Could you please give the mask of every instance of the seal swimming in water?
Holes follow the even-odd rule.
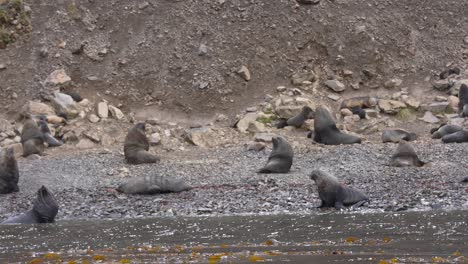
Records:
[[[459,94],[459,100],[458,111],[460,116],[464,117],[468,117],[468,87],[466,84],[462,84],[460,87]]]
[[[432,138],[435,139],[439,139],[447,135],[455,133],[459,131],[463,130],[463,128],[457,125],[444,125],[442,126],[432,133]]]
[[[309,106],[304,106],[299,114],[286,120],[287,119],[281,119],[277,125],[275,126],[278,128],[282,128],[286,126],[293,126],[297,128],[300,128],[304,123],[307,119],[309,119],[313,111]]]
[[[468,142],[468,131],[462,130],[451,134],[446,135],[442,137],[442,142],[445,143],[459,143]]]
[[[316,110],[315,116],[314,129],[314,141],[327,145],[352,144],[357,143],[361,143],[361,138],[351,135],[343,133],[336,127],[336,124],[328,110],[324,106],[319,106]]]
[[[273,145],[273,149],[268,159],[267,164],[263,168],[258,171],[258,173],[285,173],[289,172],[293,162],[293,150],[289,143],[283,137],[277,136],[272,138]]]
[[[18,183],[19,179],[19,172],[17,162],[15,157],[13,148],[5,148],[0,150],[0,194],[6,194],[19,191]]]
[[[43,134],[44,138],[44,140],[48,145],[50,147],[54,147],[63,145],[63,141],[62,143],[61,141],[56,139],[51,133],[50,129],[46,121],[42,120],[39,120],[38,122],[40,129]]]
[[[339,183],[336,177],[332,175],[321,170],[313,170],[309,176],[311,180],[312,180],[316,183],[321,204],[318,208],[329,207],[334,207],[339,210],[345,208],[345,206],[353,206],[358,207],[369,201],[368,197],[360,191],[346,186]]]
[[[25,213],[18,216],[12,217],[6,220],[1,224],[9,224],[14,223],[27,224],[46,223],[50,223],[54,222],[54,221],[59,209],[58,205],[52,193],[43,185],[37,192],[37,196],[33,203],[33,208]]]
[[[410,141],[416,140],[417,138],[416,134],[411,132],[408,132],[402,129],[395,129],[391,128],[389,129],[385,129],[382,134],[382,139],[383,143],[391,142],[396,143],[400,142],[401,140]]]
[[[400,141],[395,153],[391,156],[390,166],[401,167],[409,167],[411,166],[420,167],[427,163],[420,160],[411,145],[405,141]]]
[[[23,156],[26,157],[33,154],[37,154],[42,155],[44,148],[44,136],[37,124],[30,116],[28,116],[23,126],[21,134],[21,141],[23,148]]]
[[[179,192],[189,190],[190,186],[181,178],[173,178],[162,176],[156,175],[147,176],[137,177],[133,178],[122,184],[118,186],[117,191],[128,194],[153,194],[173,192]]]
[[[145,123],[138,123],[130,129],[125,139],[124,146],[124,153],[126,161],[131,164],[154,163],[158,162],[159,158],[155,156],[148,152],[150,144],[148,139],[145,133]]]

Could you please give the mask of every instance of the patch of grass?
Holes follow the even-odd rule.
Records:
[[[7,9],[3,6],[0,6],[0,24],[4,24],[9,23],[10,20]]]
[[[277,117],[273,115],[272,115],[268,117],[259,117],[255,120],[257,121],[266,125],[266,124],[270,124],[277,119]]]
[[[405,121],[409,120],[413,118],[415,114],[415,111],[412,109],[408,108],[404,108],[400,110],[399,111],[396,116],[399,120]]]
[[[263,112],[266,114],[273,114],[273,110],[271,105],[265,108]]]

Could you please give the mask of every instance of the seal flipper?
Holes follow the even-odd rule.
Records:
[[[276,128],[280,129],[285,127],[288,126],[287,120],[283,118],[279,119],[275,126],[276,126]]]
[[[339,201],[336,201],[334,205],[334,206],[336,210],[340,210],[345,209],[345,207],[343,203],[344,202]]]
[[[59,140],[58,140],[50,134],[49,133],[45,133],[44,136],[45,141],[48,145],[50,147],[54,147],[63,145],[63,143]]]

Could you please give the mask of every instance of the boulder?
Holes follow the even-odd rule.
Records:
[[[24,105],[22,109],[22,113],[24,114],[39,115],[55,115],[55,110],[50,106],[40,102],[30,101]]]
[[[317,78],[314,72],[312,71],[308,71],[310,72],[300,72],[296,73],[291,76],[291,83],[294,85],[301,85],[305,82],[313,82],[317,80]]]
[[[118,120],[120,120],[124,118],[125,116],[122,111],[118,108],[114,106],[110,105],[109,104],[108,108],[111,114],[111,116]]]
[[[94,148],[95,146],[95,145],[90,139],[84,138],[82,139],[78,140],[80,141],[75,145],[77,147],[75,148],[82,149],[87,149]]]
[[[425,121],[423,122],[434,124],[440,122],[439,118],[438,118],[431,113],[433,112],[427,111],[426,111],[424,115],[420,120]]]
[[[108,118],[109,110],[108,104],[107,103],[103,101],[104,102],[99,102],[97,105],[97,113],[98,117],[103,118]]]
[[[397,114],[401,109],[406,108],[406,104],[402,102],[394,100],[387,100],[381,99],[380,101],[379,99],[378,105],[381,110],[382,111],[387,114]]]
[[[207,127],[201,127],[199,128],[194,128],[185,130],[185,137],[186,141],[194,145],[205,148],[213,147],[217,145],[218,143],[218,137],[213,133],[212,129],[211,129]]]
[[[247,113],[243,118],[238,121],[236,125],[237,129],[241,132],[247,132],[248,127],[251,122],[255,122],[257,118],[257,113]]]
[[[71,80],[71,79],[66,73],[64,69],[61,69],[53,71],[50,75],[49,75],[45,81],[46,86],[47,85],[56,86],[60,86],[68,84]]]
[[[421,105],[421,109],[425,111],[435,112],[438,113],[445,112],[448,106],[449,106],[449,102],[437,102],[435,103],[425,104]]]
[[[344,84],[337,80],[327,80],[325,83],[326,86],[336,92],[341,92],[345,90],[346,88],[346,86]]]
[[[254,133],[264,132],[266,130],[265,125],[259,122],[255,121],[251,122],[250,122],[248,126],[247,131]]]

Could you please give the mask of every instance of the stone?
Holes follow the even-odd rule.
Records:
[[[255,107],[248,107],[246,110],[246,112],[256,112],[257,110],[257,108]]]
[[[20,158],[18,157],[22,156],[23,152],[23,147],[21,143],[17,143],[10,145],[9,148],[13,148],[14,154],[16,158]]]
[[[266,129],[264,124],[256,121],[254,121],[249,123],[247,131],[254,133],[264,132]]]
[[[96,123],[99,122],[100,118],[96,115],[95,114],[91,114],[88,116],[88,120],[92,123]]]
[[[429,111],[426,111],[423,117],[419,119],[427,123],[434,124],[439,122],[440,120]]]
[[[345,90],[346,88],[346,86],[344,84],[337,80],[327,80],[325,83],[326,86],[336,92],[341,92]]]
[[[451,84],[448,79],[443,79],[445,80],[437,80],[433,82],[433,88],[440,91],[444,91],[448,90],[451,86]]]
[[[267,143],[272,142],[272,138],[276,135],[269,133],[256,133],[254,139],[257,142],[265,142]]]
[[[379,117],[379,115],[378,111],[377,111],[373,109],[364,109],[365,113],[366,111],[366,116],[370,118],[375,118]]]
[[[245,66],[244,65],[236,72],[246,81],[250,81],[251,79],[251,75],[249,69]]]
[[[97,113],[98,117],[103,118],[108,118],[109,108],[107,103],[105,102],[99,102],[97,106]]]
[[[399,100],[402,95],[402,93],[401,92],[397,92],[393,94],[392,94],[391,98],[394,100]]]
[[[352,116],[353,114],[351,110],[347,108],[344,108],[340,110],[341,115],[344,116]]]
[[[161,135],[158,133],[154,133],[150,135],[149,139],[150,145],[154,146],[155,145],[159,145],[161,142]]]
[[[254,151],[258,152],[261,151],[266,148],[266,144],[262,142],[250,142],[247,147],[247,150],[250,151]]]
[[[452,95],[448,97],[447,100],[449,104],[449,108],[453,111],[458,112],[458,110],[459,98],[455,96]]]
[[[5,70],[6,69],[6,65],[4,64],[0,64],[0,70]]]
[[[90,139],[84,138],[82,139],[80,139],[78,143],[74,146],[77,148],[80,149],[88,149],[93,148],[95,147],[95,143],[93,143]]]
[[[241,132],[247,132],[247,130],[249,126],[250,123],[256,121],[257,117],[257,113],[247,113],[243,118],[238,121],[236,125],[237,129]]]
[[[384,83],[384,87],[388,89],[392,89],[393,88],[398,87],[402,84],[402,80],[397,78],[392,78],[394,79],[389,80]]]
[[[351,77],[353,75],[353,71],[349,70],[344,70],[343,72],[343,76],[346,77]]]
[[[308,71],[310,72],[300,72],[296,73],[291,76],[291,83],[294,85],[301,85],[305,83],[303,82],[309,81],[307,82],[312,82],[316,81],[317,78],[314,72],[312,71]]]
[[[204,44],[200,44],[198,51],[198,55],[201,56],[206,55],[208,51],[208,47]]]
[[[450,90],[450,94],[453,95],[459,96],[458,95],[458,93],[460,88],[462,84],[468,85],[468,79],[462,79],[464,80],[460,80],[454,83]]]
[[[279,86],[275,89],[279,92],[283,92],[286,91],[286,87],[284,86]]]
[[[109,146],[113,145],[116,141],[115,137],[111,137],[111,136],[107,134],[103,134],[100,139],[100,143],[104,146]]]
[[[101,140],[99,136],[99,133],[90,131],[86,131],[82,133],[84,134],[83,135],[87,137],[89,139],[96,143],[99,143]]]
[[[285,105],[277,107],[275,109],[276,114],[281,118],[289,119],[290,118],[295,116],[301,112],[303,107],[304,106],[298,105]]]
[[[216,121],[219,122],[221,122],[228,121],[228,117],[226,115],[222,114],[218,114],[216,117]]]
[[[122,111],[118,108],[112,105],[109,105],[108,108],[111,114],[111,116],[118,120],[120,120],[124,118],[125,116]]]
[[[320,0],[298,0],[296,1],[300,4],[307,5],[316,5],[320,3]]]
[[[446,102],[437,102],[435,103],[427,104],[423,104],[420,106],[422,110],[438,113],[445,112],[450,103]]]
[[[6,132],[14,129],[14,126],[10,124],[10,122],[8,120],[4,119],[0,119],[0,132]]]
[[[402,102],[394,100],[390,100],[380,99],[378,103],[378,105],[381,110],[382,111],[387,114],[397,114],[400,109],[406,108],[406,104]]]
[[[464,43],[468,45],[468,35],[466,37],[465,35],[463,42],[464,40]]]
[[[58,92],[57,91],[51,101],[52,104],[57,112],[62,112],[72,116],[76,116],[75,111],[77,114],[77,109],[75,106],[76,103],[70,95]]]
[[[66,73],[64,69],[60,69],[54,71],[49,75],[45,81],[45,83],[50,85],[57,86],[65,85],[71,81],[71,79]]]
[[[201,128],[197,128],[187,129],[185,132],[185,140],[190,143],[197,146],[205,148],[213,147],[217,145],[217,137],[213,134],[211,129],[207,127],[199,127]]]
[[[32,101],[30,101],[24,105],[22,109],[22,113],[25,114],[30,113],[28,114],[35,115],[55,115],[55,110],[50,106],[46,104],[38,102]]]
[[[435,101],[440,102],[446,102],[447,100],[447,98],[443,96],[436,96],[435,99]]]
[[[415,99],[411,98],[410,98],[406,100],[405,99],[405,103],[410,107],[417,110],[420,106],[420,102]]]
[[[335,101],[337,101],[341,99],[341,97],[337,95],[331,94],[330,93],[327,97],[332,100]]]
[[[79,139],[75,132],[73,131],[69,131],[64,134],[63,133],[62,140],[65,142],[78,142],[79,140]]]

